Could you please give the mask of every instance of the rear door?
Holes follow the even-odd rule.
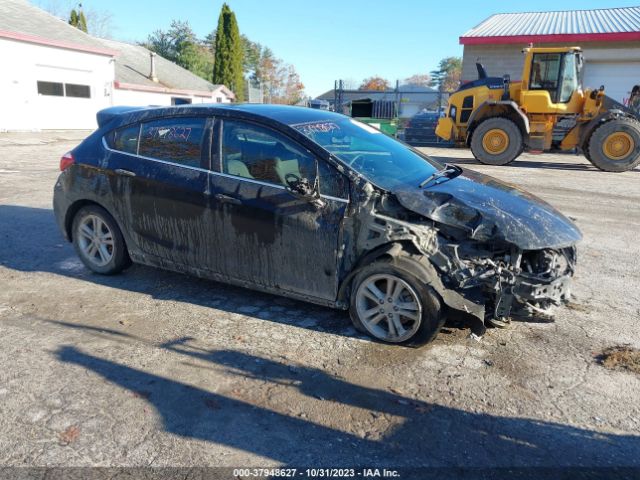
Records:
[[[319,299],[335,300],[338,284],[337,268],[339,243],[342,238],[342,224],[348,202],[347,191],[347,180],[330,166],[318,162],[311,152],[285,135],[263,125],[242,120],[227,120],[219,123],[221,141],[215,150],[214,172],[211,176],[214,201],[211,239],[218,248],[216,261],[212,268],[227,276],[249,284],[284,290]],[[321,184],[325,183],[324,207],[318,209],[308,201],[296,198],[286,190],[286,177],[291,174],[314,181],[319,170]]]
[[[204,235],[210,200],[208,175],[210,143],[210,120],[205,117],[169,117],[131,125],[117,130],[105,139],[106,147],[112,152],[107,158],[115,204],[126,229],[141,253],[154,263],[172,268],[180,264],[198,268],[206,259],[206,239]]]

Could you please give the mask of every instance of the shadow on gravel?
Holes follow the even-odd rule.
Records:
[[[234,392],[234,398],[166,378],[86,353],[74,347],[63,346],[55,353],[60,361],[81,367],[98,375],[110,383],[129,390],[153,406],[160,416],[165,431],[182,437],[217,443],[265,457],[288,465],[391,466],[488,467],[537,467],[640,467],[640,436],[605,434],[564,425],[521,418],[509,418],[469,412],[416,400],[394,393],[353,384],[317,369],[287,364],[235,351],[209,351],[189,346],[189,339],[179,339],[159,347],[176,354],[188,356],[226,369],[226,374],[236,375],[278,386],[278,392],[289,388],[294,398],[278,396],[279,413],[252,400],[243,400]],[[364,409],[375,419],[401,419],[397,426],[383,431],[381,437],[369,439],[366,431],[358,435],[324,425],[317,411],[318,407],[327,412],[341,408],[344,418],[349,418],[348,410]],[[289,401],[300,412],[308,412],[314,421],[283,413]],[[368,427],[352,420],[344,429],[353,431]],[[562,478],[583,478],[576,475]],[[267,388],[268,396],[274,390]]]

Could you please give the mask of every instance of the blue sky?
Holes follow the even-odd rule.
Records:
[[[237,15],[240,30],[251,39],[271,48],[277,56],[296,67],[309,95],[316,96],[332,88],[335,79],[350,79],[358,82],[367,76],[380,75],[393,82],[418,73],[426,73],[434,69],[442,57],[463,55],[458,40],[459,36],[492,14],[506,12],[605,8],[638,5],[640,1],[610,0],[606,1],[580,0],[537,0],[526,5],[502,0],[456,1],[398,0],[394,1],[352,0],[226,0]],[[113,38],[128,41],[143,40],[152,30],[168,27],[172,19],[188,20],[198,36],[204,36],[215,28],[223,0],[83,0],[85,7],[108,11],[113,14]]]

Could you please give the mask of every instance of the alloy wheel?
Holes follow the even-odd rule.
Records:
[[[113,234],[107,224],[98,215],[86,215],[79,224],[77,231],[80,249],[85,257],[95,266],[102,267],[106,265],[113,259],[114,251],[114,241]]]
[[[395,343],[402,342],[412,337],[420,327],[422,319],[422,306],[419,296],[407,282],[397,276],[386,274],[377,274],[367,278],[360,284],[356,292],[356,308],[357,314],[362,324],[371,335],[383,341]]]

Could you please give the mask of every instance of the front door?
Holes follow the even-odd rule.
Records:
[[[112,188],[118,201],[114,202],[126,229],[141,253],[153,263],[172,268],[182,265],[200,267],[206,260],[206,239],[204,234],[210,202],[208,165],[209,161],[208,121],[205,117],[197,118],[175,117],[151,121],[117,129],[107,141],[111,154],[108,161],[108,170],[111,176]]]
[[[343,217],[348,203],[346,196],[323,196],[325,206],[317,207],[308,201],[294,197],[286,188],[286,178],[293,175],[313,182],[319,172],[327,171],[327,165],[318,166],[316,159],[308,150],[279,132],[257,124],[244,121],[226,120],[222,126],[221,144],[214,158],[218,160],[211,177],[214,204],[211,237],[217,248],[217,259],[212,268],[225,275],[248,284],[289,291],[318,299],[335,300],[338,285],[337,262]]]

